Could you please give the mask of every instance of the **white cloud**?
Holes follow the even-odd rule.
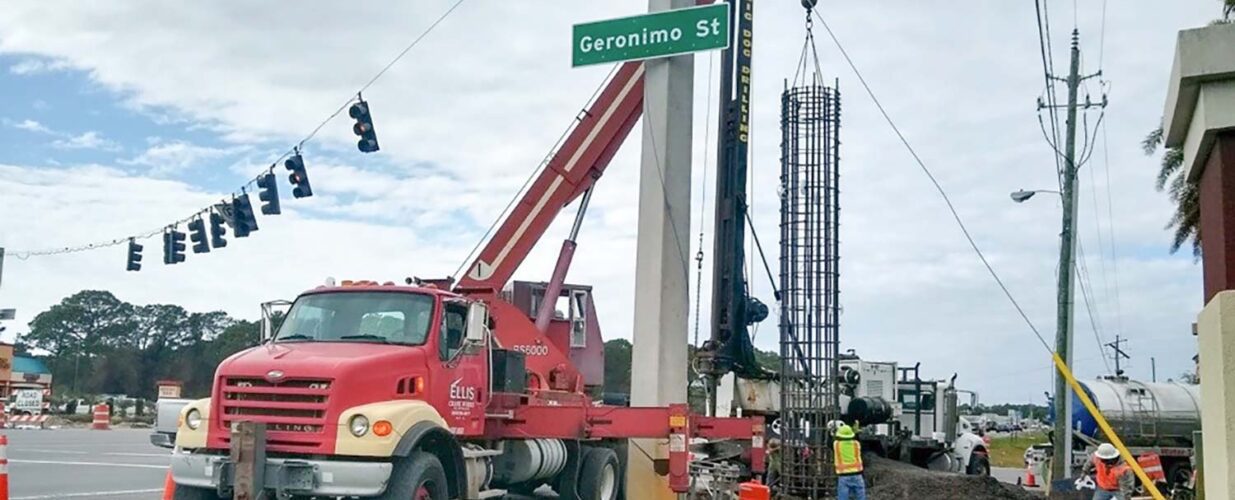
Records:
[[[11,126],[18,129],[33,132],[51,134],[52,131],[37,121],[29,119],[26,119],[20,122],[14,123]]]
[[[119,144],[102,136],[102,134],[96,131],[88,131],[77,135],[65,135],[63,139],[58,139],[52,142],[52,146],[61,149],[81,149],[111,151],[118,151],[122,149]]]
[[[60,60],[26,59],[9,66],[9,73],[16,75],[33,75],[62,70],[67,69],[69,66],[66,61]]]
[[[196,145],[188,142],[180,141],[163,142],[148,139],[151,144],[147,149],[137,156],[131,159],[121,161],[122,164],[148,166],[152,175],[163,175],[188,169],[209,161],[216,160],[240,153],[249,148],[240,146],[225,148],[219,148]]]
[[[256,313],[256,303],[320,282],[322,276],[398,278],[399,274],[447,274],[456,267],[476,237],[470,228],[488,226],[572,118],[608,68],[569,69],[569,25],[642,9],[643,3],[557,1],[529,17],[524,3],[466,3],[368,92],[386,166],[431,164],[434,168],[378,171],[370,158],[356,153],[346,114],[328,123],[309,152],[329,152],[309,167],[317,195],[286,205],[284,218],[263,220],[262,231],[227,251],[127,275],[119,270],[122,252],[84,254],[23,263],[25,270],[6,272],[6,298],[20,297],[29,314],[84,286],[116,287],[127,299],[180,301],[194,308],[224,307],[235,314]],[[83,69],[100,86],[121,92],[134,106],[241,143],[256,139],[296,142],[448,5],[444,0],[401,4],[310,2],[292,12],[277,6],[228,2],[179,3],[173,10],[136,2],[112,5],[46,2],[16,4],[0,15],[0,53],[34,54]],[[1047,340],[1053,335],[1058,206],[1046,197],[1013,205],[1006,194],[1018,188],[1050,188],[1057,182],[1033,112],[1033,98],[1042,90],[1033,6],[974,1],[902,6],[889,17],[888,6],[861,1],[832,5],[824,14],[902,129],[947,189],[980,244]],[[982,392],[984,401],[1039,400],[1049,386],[1049,360],[975,259],[934,192],[825,38],[819,40],[827,75],[838,76],[845,96],[842,135],[842,342],[867,357],[916,362],[933,378],[959,371],[961,383]],[[1202,25],[1215,15],[1211,0],[1156,2],[1108,12],[1104,75],[1117,81],[1107,119],[1114,221],[1105,221],[1106,191],[1082,190],[1081,225],[1098,314],[1109,335],[1119,322],[1113,293],[1106,292],[1118,263],[1123,333],[1133,339],[1134,375],[1147,376],[1144,358],[1158,351],[1159,372],[1174,373],[1189,365],[1191,352],[1162,352],[1150,339],[1177,334],[1179,350],[1190,350],[1187,326],[1200,308],[1199,267],[1188,256],[1166,256],[1169,234],[1160,229],[1170,214],[1169,201],[1152,189],[1156,159],[1143,157],[1136,143],[1159,119],[1177,29]],[[49,246],[133,231],[129,225],[159,224],[218,197],[176,183],[104,174],[98,183],[116,183],[112,197],[78,186],[58,206],[0,207],[0,239],[47,242]],[[597,285],[598,307],[607,337],[630,337],[637,191],[638,126],[595,192],[570,281]],[[772,260],[777,235],[778,105],[783,78],[791,75],[801,45],[801,9],[794,3],[766,6],[756,16],[752,175],[754,219]],[[189,144],[157,143],[132,160],[135,165],[192,166],[216,153]],[[572,211],[567,209],[517,276],[546,279]],[[1084,307],[1078,306],[1077,367],[1083,377],[1103,371]],[[695,140],[716,125],[706,122],[708,55],[696,59]],[[1119,242],[1118,260],[1097,260],[1093,200],[1103,215],[1103,230],[1113,224]],[[706,144],[695,149],[693,245],[700,223],[711,230],[710,214],[699,218],[699,198],[715,188],[698,186]],[[1080,9],[1085,54],[1092,56],[1098,45],[1097,9]],[[761,325],[757,344],[775,349],[775,317]],[[0,198],[53,192],[25,184],[10,185]],[[1106,177],[1097,159],[1082,171],[1082,186]],[[752,273],[753,288],[767,302],[771,291],[760,273]],[[337,19],[365,19],[366,37],[353,37],[355,25]],[[462,213],[472,219],[457,231],[442,230]],[[306,252],[303,266],[291,266],[288,249]],[[1064,37],[1057,35],[1055,62],[1066,60]],[[26,168],[0,179],[41,173]],[[26,223],[55,213],[47,224]],[[150,200],[161,189],[169,199]]]

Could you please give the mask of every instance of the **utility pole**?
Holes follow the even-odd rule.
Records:
[[[1107,343],[1105,345],[1112,348],[1114,352],[1115,366],[1115,376],[1122,376],[1124,372],[1121,367],[1120,359],[1130,359],[1130,356],[1123,351],[1120,347],[1122,343],[1126,343],[1127,339],[1121,339],[1120,335],[1117,334],[1114,342]]]
[[[1061,171],[1063,208],[1058,279],[1056,352],[1068,366],[1072,367],[1073,313],[1073,287],[1075,275],[1076,230],[1078,200],[1076,150],[1075,143],[1077,132],[1078,88],[1083,80],[1101,75],[1101,71],[1085,77],[1080,76],[1079,31],[1073,29],[1070,54],[1070,72],[1066,79],[1048,75],[1052,79],[1063,81],[1068,85],[1068,95],[1064,152],[1065,160]],[[1072,393],[1069,385],[1060,373],[1055,374],[1053,452],[1050,477],[1052,481],[1071,477],[1072,447],[1071,417],[1073,410]],[[1101,103],[1090,103],[1087,98],[1083,107],[1105,106],[1105,96]]]
[[[1151,357],[1151,382],[1157,383],[1156,382],[1156,361],[1154,357]]]

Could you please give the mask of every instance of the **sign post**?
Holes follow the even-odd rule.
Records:
[[[587,65],[663,57],[728,47],[730,38],[729,13],[729,4],[725,2],[704,6],[674,9],[647,14],[573,25],[572,34],[572,67]]]

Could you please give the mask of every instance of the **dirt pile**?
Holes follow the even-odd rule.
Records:
[[[1012,500],[1041,500],[1045,497],[1024,490],[1016,486],[1002,483],[993,478],[930,471],[900,462],[878,457],[864,455],[865,477],[868,484],[868,499],[873,500],[948,500],[971,499]]]

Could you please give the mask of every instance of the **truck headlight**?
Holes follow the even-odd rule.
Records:
[[[370,427],[370,423],[368,418],[362,415],[354,415],[349,422],[349,429],[352,434],[357,437],[361,437],[367,434]]]
[[[185,423],[188,428],[192,430],[196,430],[200,427],[202,419],[199,409],[193,408],[186,413],[185,419]]]

